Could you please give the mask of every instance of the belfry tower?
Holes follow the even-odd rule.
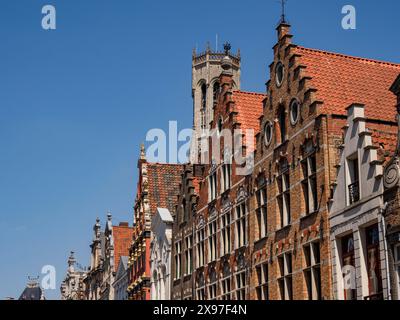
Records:
[[[198,53],[193,49],[192,64],[192,86],[193,108],[194,115],[193,118],[193,129],[197,135],[193,139],[197,139],[197,143],[192,140],[191,161],[192,163],[199,159],[201,151],[199,142],[202,137],[210,127],[210,123],[213,119],[213,108],[217,101],[218,94],[220,89],[220,85],[218,81],[220,75],[223,70],[221,66],[222,59],[228,55],[232,61],[233,81],[233,87],[236,91],[240,89],[240,75],[241,59],[239,49],[236,55],[231,53],[231,47],[229,43],[224,43],[224,52],[212,51],[209,44],[205,52]]]

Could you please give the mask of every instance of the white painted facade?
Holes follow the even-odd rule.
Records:
[[[377,148],[372,145],[372,135],[366,126],[363,105],[353,104],[348,109],[347,125],[344,129],[344,142],[340,149],[340,162],[337,167],[337,180],[334,184],[333,195],[330,205],[330,238],[331,242],[334,297],[339,300],[350,299],[364,300],[368,299],[387,298],[388,294],[387,285],[386,259],[381,212],[383,204],[383,173],[382,162],[378,161]]]
[[[157,213],[153,216],[151,230],[152,228],[152,237],[150,257],[151,285],[151,300],[170,300],[170,291],[171,279],[170,275],[171,265],[171,254],[172,232],[173,218],[168,209],[157,208]]]

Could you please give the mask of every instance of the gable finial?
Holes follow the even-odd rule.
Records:
[[[287,0],[280,0],[281,4],[281,18],[280,23],[287,23],[286,18],[286,14],[285,10],[286,8],[286,4]]]

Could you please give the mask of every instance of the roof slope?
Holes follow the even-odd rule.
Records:
[[[347,115],[345,108],[354,103],[360,103],[365,105],[365,114],[367,118],[391,121],[395,121],[396,112],[395,108],[396,102],[396,97],[389,90],[395,80],[400,72],[400,64],[396,64],[355,57],[313,49],[305,48],[299,46],[295,48],[295,53],[300,55],[299,60],[301,65],[305,66],[305,74],[312,78],[310,81],[311,86],[317,89],[316,96],[318,100],[324,102],[321,113]]]
[[[233,91],[233,99],[238,113],[237,118],[238,122],[241,124],[241,128],[244,132],[245,136],[243,143],[246,143],[248,137],[245,130],[249,129],[253,129],[254,149],[256,144],[255,136],[260,129],[259,117],[263,114],[263,101],[268,95],[264,94],[252,92],[237,91]],[[253,150],[249,150],[250,152]]]
[[[151,213],[155,214],[157,208],[165,208],[173,212],[177,203],[177,197],[179,188],[181,181],[181,177],[184,166],[179,164],[169,164],[151,163],[147,163],[148,178],[149,184],[149,196]]]
[[[133,236],[133,228],[130,227],[126,225],[120,225],[118,226],[113,226],[114,253],[114,260],[115,258],[114,265],[115,271],[118,271],[117,270],[121,256],[129,256],[129,248],[131,244]]]

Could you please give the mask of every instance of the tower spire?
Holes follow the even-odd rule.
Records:
[[[286,4],[287,0],[280,0],[281,4],[281,16],[280,23],[287,23],[286,18],[286,14],[285,10],[286,8]]]

